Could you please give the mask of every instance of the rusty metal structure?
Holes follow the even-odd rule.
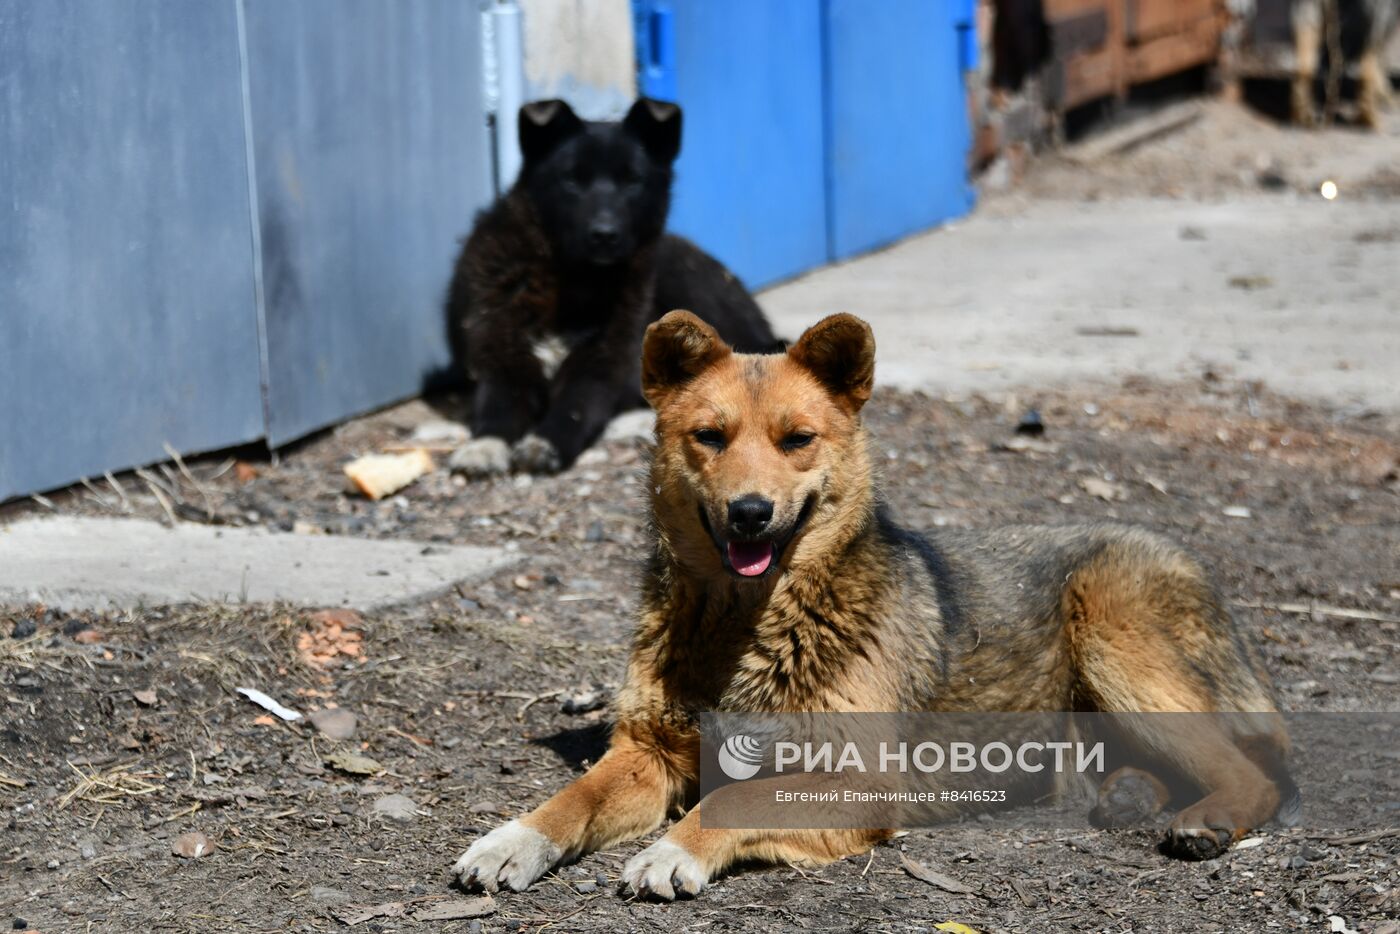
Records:
[[[1105,98],[1126,99],[1130,88],[1193,68],[1216,64],[1227,17],[1221,0],[1044,0],[1044,13],[1049,42],[1043,84],[1045,104],[1052,114],[1060,114],[1089,102]]]

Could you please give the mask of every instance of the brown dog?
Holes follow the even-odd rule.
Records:
[[[1200,797],[1172,821],[1166,846],[1187,858],[1210,858],[1273,816],[1291,787],[1280,766],[1288,746],[1262,675],[1196,561],[1148,532],[1120,527],[1022,528],[919,536],[893,525],[878,502],[860,410],[872,393],[875,347],[869,326],[849,314],[829,317],[808,330],[784,355],[737,355],[706,324],[687,312],[672,312],[647,330],[643,358],[643,389],[658,417],[649,485],[655,542],[643,587],[642,609],[610,749],[588,772],[534,811],[476,841],[454,868],[468,887],[523,889],[559,862],[645,835],[694,800],[700,743],[695,716],[699,711],[1248,711],[1261,713],[1250,736],[1204,726],[1189,736],[1143,726],[1135,740],[1191,779]],[[692,895],[737,860],[821,863],[863,851],[890,834],[881,830],[738,830],[701,826],[702,801],[626,865],[623,882],[635,893],[663,898]],[[1159,782],[1139,771],[1121,770],[1107,781],[1148,790],[1151,808],[1162,808]]]

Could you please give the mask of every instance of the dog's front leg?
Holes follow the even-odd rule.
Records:
[[[590,341],[574,349],[556,374],[547,411],[532,431],[513,446],[511,467],[520,472],[550,473],[567,467],[600,436],[611,418],[616,415],[626,391],[640,382],[632,361],[638,354],[630,350],[620,354],[601,341]]]
[[[889,836],[889,831],[860,829],[802,829],[782,830],[707,828],[701,826],[701,803],[660,839],[629,860],[623,870],[623,883],[630,892],[641,897],[669,900],[695,896],[710,881],[732,865],[747,861],[818,866],[862,852]]]
[[[495,891],[502,886],[521,892],[558,863],[618,842],[642,836],[661,824],[683,787],[682,783],[656,745],[640,740],[624,726],[619,726],[610,749],[588,772],[521,819],[509,821],[475,842],[457,861],[453,871],[467,887]]]

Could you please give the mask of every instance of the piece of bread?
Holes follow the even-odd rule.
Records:
[[[370,499],[377,500],[398,491],[434,469],[433,460],[426,450],[417,449],[404,453],[368,455],[358,458],[345,466],[344,471],[353,488]]]

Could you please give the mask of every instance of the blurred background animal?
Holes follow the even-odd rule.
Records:
[[[681,146],[682,113],[677,105],[641,98],[621,122],[586,122],[561,100],[540,101],[522,107],[518,126],[524,167],[513,188],[480,215],[457,260],[445,311],[456,357],[474,390],[470,419],[473,440],[454,456],[454,467],[470,475],[487,475],[511,470],[549,473],[567,467],[595,440],[616,413],[645,404],[640,392],[640,347],[645,326],[673,308],[686,307],[714,326],[731,344],[752,352],[770,350],[777,342],[759,307],[733,273],[689,241],[665,233],[674,163]]]
[[[1351,62],[1356,62],[1358,75],[1357,105],[1360,121],[1370,127],[1378,127],[1381,111],[1393,100],[1388,71],[1384,58],[1386,46],[1400,19],[1400,0],[1292,0],[1291,11],[1295,50],[1295,68],[1292,91],[1292,112],[1294,120],[1304,126],[1318,123],[1317,86],[1319,77],[1323,78],[1324,119],[1330,119],[1340,92],[1341,80]]]

